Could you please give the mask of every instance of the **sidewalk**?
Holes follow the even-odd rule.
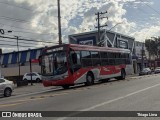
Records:
[[[139,74],[130,74],[132,75],[127,75],[126,78],[130,78],[139,76]]]
[[[57,88],[56,86],[46,87],[44,87],[42,83],[33,83],[33,84],[32,86],[30,82],[27,86],[16,87],[18,86],[16,84],[15,87],[13,94],[14,95],[18,96],[17,95],[29,94],[38,92],[47,91]]]
[[[17,87],[15,84],[15,88],[13,94],[15,96],[19,95],[28,94],[40,92],[54,90],[52,89],[61,88],[57,86],[45,87],[44,87],[42,83],[33,83],[33,84],[32,86],[30,82],[28,85],[29,86],[25,86]],[[133,76],[133,78],[139,75],[135,74],[132,74],[134,75],[128,75],[127,74],[126,79],[128,78],[132,78]]]

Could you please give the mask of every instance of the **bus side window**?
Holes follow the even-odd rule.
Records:
[[[72,58],[73,64],[77,64],[77,54],[76,53],[72,53],[71,57],[72,55]]]

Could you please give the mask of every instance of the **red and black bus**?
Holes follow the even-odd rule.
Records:
[[[117,48],[101,47],[84,45],[72,44],[62,44],[64,45],[59,45],[51,47],[48,47],[42,50],[40,57],[40,63],[42,72],[43,84],[45,87],[50,86],[62,86],[63,88],[67,88],[76,84],[83,83],[87,85],[91,85],[96,81],[98,81],[104,79],[116,78],[117,79],[125,79],[126,73],[126,65],[131,63],[130,50],[128,49]]]

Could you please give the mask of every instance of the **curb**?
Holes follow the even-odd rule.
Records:
[[[155,76],[159,76],[156,74],[152,74],[150,75],[137,76],[131,77],[128,78],[134,79],[139,78],[139,79],[144,78]]]

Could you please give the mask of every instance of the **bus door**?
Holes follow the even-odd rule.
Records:
[[[74,51],[72,48],[70,51],[70,60],[69,61],[70,65],[69,63],[70,71],[72,74],[77,71],[81,68],[80,54],[80,51]]]

